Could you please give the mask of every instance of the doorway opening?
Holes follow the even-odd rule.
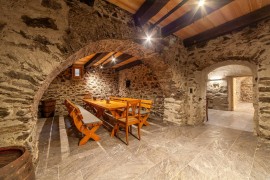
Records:
[[[254,99],[254,77],[251,68],[247,66],[236,64],[229,65],[224,65],[211,70],[207,75],[206,92],[207,103],[208,119],[208,124],[247,131],[253,132],[254,127],[253,119],[254,117],[254,109],[253,105]]]

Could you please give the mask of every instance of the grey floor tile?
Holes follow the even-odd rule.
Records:
[[[130,145],[128,146],[115,137],[110,137],[110,132],[101,127],[96,133],[102,138],[98,143],[91,140],[82,146],[77,146],[80,138],[72,134],[68,137],[68,142],[64,145],[69,147],[70,153],[66,156],[62,156],[59,130],[57,118],[44,120],[39,127],[39,161],[36,172],[37,179],[61,179],[65,180],[74,179],[79,180],[110,179],[158,179],[162,180],[167,179],[237,179],[270,179],[269,175],[270,163],[270,145],[269,141],[259,139],[250,132],[245,130],[249,124],[243,121],[235,122],[242,116],[250,119],[246,112],[234,113],[234,115],[229,115],[227,111],[223,114],[213,111],[215,117],[219,116],[223,121],[211,120],[211,122],[204,125],[196,126],[186,126],[182,127],[169,122],[158,122],[149,119],[150,125],[143,127],[142,137],[140,141],[129,134]],[[125,133],[121,131],[118,135],[125,141]],[[137,135],[137,130],[134,126],[133,133]],[[241,123],[246,125],[241,128]],[[53,132],[50,132],[52,126]]]

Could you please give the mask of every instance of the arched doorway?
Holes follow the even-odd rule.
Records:
[[[240,114],[247,109],[251,109],[252,112],[248,111],[247,113],[251,113],[250,115],[250,119],[254,118],[251,126],[246,124],[246,130],[251,130],[255,133],[257,133],[258,125],[258,118],[257,111],[258,113],[257,98],[257,81],[256,83],[257,76],[256,69],[256,65],[245,61],[229,61],[218,63],[206,68],[202,72],[203,76],[203,80],[201,83],[202,90],[202,94],[205,98],[206,96],[207,104],[209,107],[218,111],[227,111],[226,117],[233,116],[235,117],[244,115]],[[247,104],[239,103],[240,94],[239,85],[246,77],[251,81],[252,97],[250,101],[253,104]],[[229,125],[224,122],[223,121],[223,125],[228,127],[237,129],[237,124]],[[222,117],[222,113],[218,112],[216,118]],[[244,128],[238,123],[240,129],[244,130]],[[234,115],[231,111],[236,110]],[[235,87],[238,83],[238,88]],[[210,112],[209,121],[211,114]]]
[[[70,56],[63,62],[58,66],[53,69],[49,74],[42,85],[36,93],[34,99],[34,104],[33,109],[34,107],[35,112],[37,112],[38,104],[44,92],[55,77],[70,66],[77,60],[94,53],[107,52],[117,51],[121,51],[122,53],[129,54],[136,57],[141,60],[146,64],[152,63],[154,59],[154,61],[159,65],[157,66],[152,66],[150,65],[154,73],[156,69],[159,73],[157,74],[158,78],[161,78],[160,82],[162,87],[165,86],[166,81],[163,81],[162,74],[160,71],[162,68],[162,71],[166,72],[168,67],[167,66],[157,54],[153,51],[149,49],[145,48],[145,47],[130,40],[115,40],[111,39],[109,40],[103,40],[92,43],[90,45],[86,46],[78,51],[74,54]],[[154,68],[156,67],[157,69]]]

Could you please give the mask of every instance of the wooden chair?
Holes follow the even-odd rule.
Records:
[[[76,127],[84,136],[80,141],[79,144],[79,146],[86,144],[89,139],[92,139],[96,141],[100,140],[100,137],[96,134],[95,133],[100,126],[102,125],[102,121],[89,112],[87,111],[82,107],[74,104],[70,101],[69,100],[65,100],[65,104],[68,110],[69,114],[73,120],[74,123]]]
[[[152,100],[147,100],[143,99],[142,101],[141,99],[141,107],[140,112],[141,118],[140,129],[143,125],[147,126],[150,124],[147,122],[147,118],[148,119],[150,115],[153,102]],[[139,100],[137,99],[132,98],[118,97],[111,97],[117,99],[117,100],[128,101]],[[122,117],[125,117],[125,114],[121,113],[119,114],[122,114]],[[124,110],[119,109],[120,112],[123,112]],[[130,109],[129,111],[131,111]]]
[[[141,102],[140,117],[141,117],[140,128],[144,125],[148,126],[150,124],[147,121],[148,117],[149,118],[153,102],[152,100],[143,100],[142,98]],[[123,98],[126,100],[134,100],[136,99],[127,98]],[[129,111],[131,111],[130,109]]]
[[[138,125],[138,137],[139,141],[141,137],[140,134],[140,125],[139,127],[140,121],[140,116],[141,100],[134,100],[132,101],[127,101],[127,105],[124,112],[125,113],[125,117],[120,117],[122,118],[117,119],[115,131],[115,133],[116,135],[119,130],[119,127],[121,127],[125,129],[126,137],[126,142],[127,146],[129,144],[128,137],[129,133],[130,133],[134,136],[132,133],[132,125]]]

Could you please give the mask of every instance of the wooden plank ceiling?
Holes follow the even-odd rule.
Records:
[[[121,52],[104,52],[102,53],[95,53],[80,59],[75,62],[74,65],[76,65],[85,66],[83,67],[87,69],[90,68],[99,68],[106,69],[111,68],[117,70],[115,71],[119,71],[125,69],[130,68],[137,65],[142,64],[142,60],[141,62],[137,57],[134,57],[128,54],[125,54]],[[113,59],[114,57],[114,61]]]
[[[134,14],[134,19],[136,24],[141,26],[148,22],[152,23],[152,27],[158,26],[161,28],[162,36],[166,36],[173,34],[184,40],[184,44],[187,46],[210,39],[229,32],[239,28],[241,28],[270,16],[270,0],[205,0],[203,6],[198,5],[200,0],[106,0],[109,2]]]
[[[199,42],[202,42],[245,26],[263,19],[270,16],[270,0],[205,0],[204,6],[198,6],[199,0],[106,0],[109,2],[134,14],[134,20],[137,25],[142,26],[148,22],[152,23],[149,31],[156,26],[160,26],[161,30],[162,36],[166,36],[173,34],[183,39],[186,46],[189,46]],[[115,69],[117,71],[132,67],[143,63],[137,58],[121,52],[104,52],[89,55],[75,62],[74,64],[82,65],[86,68],[93,68],[98,67]],[[117,60],[113,62],[113,56]]]

